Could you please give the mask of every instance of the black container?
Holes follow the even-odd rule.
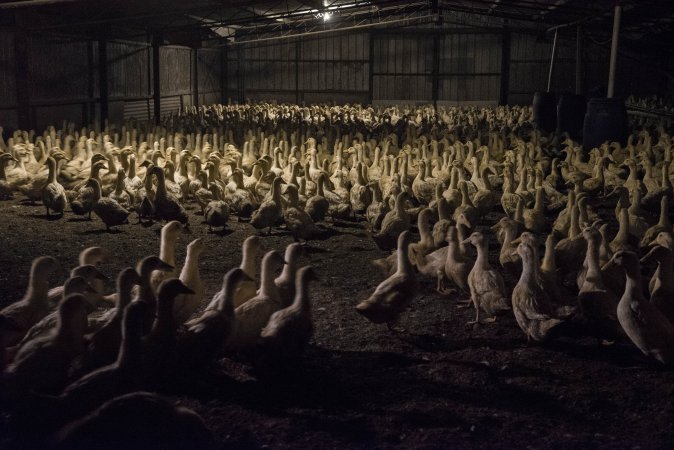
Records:
[[[622,146],[626,145],[628,133],[628,122],[627,113],[624,100],[615,98],[607,99],[603,99],[596,98],[590,100],[587,105],[587,111],[584,118],[583,135],[583,146],[586,151],[599,146],[607,141],[610,142],[616,141],[621,143]]]
[[[587,102],[584,95],[568,94],[562,94],[559,99],[557,106],[557,133],[567,132],[572,139],[579,142],[582,135],[586,110]]]
[[[536,127],[547,132],[553,132],[556,130],[557,118],[557,101],[555,93],[549,92],[537,92],[534,94],[533,105],[533,121]]]

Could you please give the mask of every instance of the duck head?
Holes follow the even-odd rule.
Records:
[[[31,266],[31,277],[36,277],[41,280],[44,280],[59,267],[59,265],[56,259],[50,256],[43,256],[34,259]]]
[[[107,281],[109,278],[99,270],[96,266],[89,264],[84,264],[86,265],[81,265],[75,268],[71,271],[71,276],[79,276],[83,277],[86,281],[98,280]]]
[[[156,270],[168,272],[173,270],[175,268],[173,266],[165,262],[155,255],[144,257],[138,264],[137,269],[138,274],[141,278],[148,277],[152,271]]]
[[[659,245],[654,245],[649,252],[640,259],[640,263],[644,264],[648,263],[652,261],[660,262],[664,260],[672,255],[672,250],[666,247]]]
[[[66,280],[63,286],[63,296],[66,297],[71,294],[75,294],[96,293],[96,291],[92,288],[84,277],[80,276],[72,276]]]
[[[669,232],[660,232],[653,241],[649,243],[649,247],[658,246],[662,246],[674,250],[674,235]]]
[[[624,250],[620,250],[614,254],[612,258],[602,267],[602,270],[606,270],[611,267],[616,266],[623,268],[627,274],[638,274],[640,266],[638,256],[633,252]]]
[[[79,255],[79,264],[84,265],[89,264],[97,266],[105,261],[106,253],[103,248],[94,246],[95,247],[89,247],[83,250]]]
[[[482,245],[485,241],[485,236],[480,232],[473,232],[470,236],[462,241],[463,244],[469,244],[469,243],[477,247],[477,246]]]

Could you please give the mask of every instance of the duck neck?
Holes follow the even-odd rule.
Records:
[[[521,276],[519,282],[521,284],[530,285],[538,282],[540,278],[539,271],[538,267],[532,259],[533,258],[528,256],[523,258],[522,259],[522,271]]]
[[[412,271],[412,266],[408,254],[408,243],[406,242],[401,246],[397,250],[396,255],[397,269],[396,274],[410,274]]]
[[[601,273],[599,257],[599,252],[600,242],[596,239],[589,239],[588,242],[586,257],[586,279],[592,280],[596,282],[601,279]]]
[[[274,267],[274,263],[266,257],[264,261],[263,259],[262,268],[261,279],[260,294],[264,296],[271,297],[275,297],[277,292],[276,286],[274,282],[274,275],[273,271]]]
[[[257,274],[256,273],[256,267],[255,262],[256,252],[252,248],[252,246],[246,246],[243,251],[242,260],[240,267],[249,277],[255,279]]]
[[[175,267],[175,249],[177,237],[174,233],[162,233],[160,245],[160,259],[171,266]]]
[[[625,268],[626,277],[625,290],[621,299],[625,299],[642,303],[643,299],[641,277],[639,271],[631,268]]]
[[[31,274],[27,291],[26,296],[28,303],[36,305],[46,303],[49,289],[48,279],[47,281],[47,276],[41,274]]]
[[[620,210],[619,223],[619,229],[617,234],[615,240],[619,242],[627,242],[629,234],[629,215],[628,210],[624,208]]]
[[[57,180],[56,162],[54,159],[50,159],[49,161],[48,159],[48,183],[55,183]],[[3,168],[3,175],[4,173],[4,166]]]
[[[115,194],[117,195],[121,195],[124,188],[124,182],[125,176],[123,172],[119,172],[117,178],[115,188]]]
[[[432,230],[429,218],[424,214],[419,214],[418,219],[418,227],[420,234],[420,242],[426,244],[432,244],[433,242]]]
[[[475,263],[475,267],[483,269],[489,269],[489,265],[487,256],[488,252],[487,243],[485,242],[481,242],[476,245],[477,254]]]
[[[195,249],[188,247],[188,248],[184,264],[179,277],[184,283],[188,280],[194,280],[199,278],[199,260],[200,252]]]

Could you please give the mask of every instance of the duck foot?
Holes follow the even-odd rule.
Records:
[[[456,307],[459,308],[468,308],[472,306],[472,300],[470,299],[466,300],[463,300],[457,301],[457,303]]]
[[[614,345],[616,341],[614,340],[601,339],[600,341],[599,339],[599,345],[609,347],[607,346],[612,346]]]

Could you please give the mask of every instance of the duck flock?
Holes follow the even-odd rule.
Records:
[[[50,288],[48,280],[57,269],[56,259],[44,255],[33,260],[26,294],[0,311],[1,398],[15,417],[46,424],[53,442],[66,448],[90,446],[108,433],[120,440],[119,430],[110,430],[110,423],[141,417],[154,423],[133,439],[179,447],[186,442],[198,447],[207,443],[209,432],[199,415],[150,393],[162,390],[178,369],[194,374],[221,358],[253,357],[268,367],[280,367],[301,357],[313,334],[309,282],[321,276],[300,261],[305,247],[343,222],[359,222],[386,256],[372,262],[385,277],[369,297],[353,306],[372,323],[387,324],[392,333],[405,333],[396,322],[417,296],[419,281],[431,280],[440,295],[460,294],[475,311],[473,326],[499,326],[497,316],[511,313],[528,340],[542,342],[562,336],[593,336],[601,346],[629,340],[644,354],[663,365],[674,365],[674,236],[669,214],[673,199],[672,135],[661,125],[646,123],[634,128],[625,147],[615,141],[587,151],[567,135],[551,136],[533,127],[531,107],[467,108],[256,105],[203,106],[164,118],[160,126],[137,122],[76,130],[70,123],[43,132],[16,131],[8,141],[0,140],[0,197],[42,204],[51,219],[72,214],[99,218],[108,230],[154,221],[163,222],[158,255],[142,257],[136,267],[119,268],[116,292],[104,292],[106,276],[99,270],[107,252],[98,246],[86,249],[62,286]],[[175,245],[178,234],[187,227],[226,227],[232,219],[251,224],[250,236],[244,241],[241,265],[225,272],[220,290],[208,300],[197,263],[206,246],[201,238],[190,242],[182,271],[176,268]],[[275,229],[286,229],[296,240],[282,252],[273,250],[263,255],[258,282],[256,263],[263,239]],[[501,246],[497,255],[489,250],[490,244]]]

